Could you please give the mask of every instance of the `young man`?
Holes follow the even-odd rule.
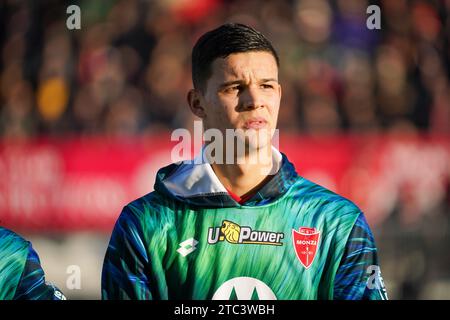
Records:
[[[60,290],[51,284],[46,282],[44,272],[41,267],[39,257],[29,242],[10,230],[0,227],[0,300],[64,300],[66,299]]]
[[[237,150],[224,137],[222,148],[216,148],[214,158],[220,161],[211,161],[213,152],[207,152],[212,142],[206,143],[196,160],[172,164],[158,171],[155,186],[155,191],[127,205],[116,223],[104,261],[102,279],[102,298],[107,299],[337,299],[387,299],[379,272],[376,249],[372,235],[361,211],[351,202],[299,176],[285,155],[271,145],[271,138],[276,126],[281,96],[281,87],[278,81],[279,60],[276,52],[270,43],[262,34],[247,26],[238,24],[226,24],[203,35],[195,45],[192,55],[192,72],[194,88],[188,94],[188,103],[193,113],[202,119],[205,131],[214,130],[226,136],[230,129],[239,133],[235,136],[245,144],[245,152],[233,152],[232,161],[224,161],[227,154]],[[257,135],[245,134],[256,131]]]

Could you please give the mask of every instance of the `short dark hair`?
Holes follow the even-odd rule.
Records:
[[[194,88],[203,91],[207,88],[204,86],[211,75],[211,65],[216,58],[226,58],[229,54],[238,53],[253,51],[263,51],[271,53],[274,57],[279,68],[279,58],[275,50],[272,45],[263,34],[252,28],[243,24],[231,23],[227,23],[202,35],[198,40],[193,48],[192,55],[192,79]]]

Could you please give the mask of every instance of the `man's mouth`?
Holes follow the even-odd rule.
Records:
[[[245,129],[259,129],[264,128],[267,126],[267,122],[264,118],[258,117],[254,117],[256,118],[252,118],[246,121],[244,124]]]

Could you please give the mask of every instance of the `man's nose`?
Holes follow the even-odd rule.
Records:
[[[257,88],[252,87],[248,86],[241,94],[240,99],[240,105],[241,109],[247,110],[256,109],[264,105],[261,98],[261,94],[259,93]]]

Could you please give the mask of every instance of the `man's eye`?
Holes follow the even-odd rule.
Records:
[[[264,89],[272,89],[273,87],[273,85],[266,84],[263,84],[260,86]]]
[[[225,92],[231,93],[233,92],[237,92],[241,90],[241,86],[231,86],[233,87],[229,87],[225,89]]]

